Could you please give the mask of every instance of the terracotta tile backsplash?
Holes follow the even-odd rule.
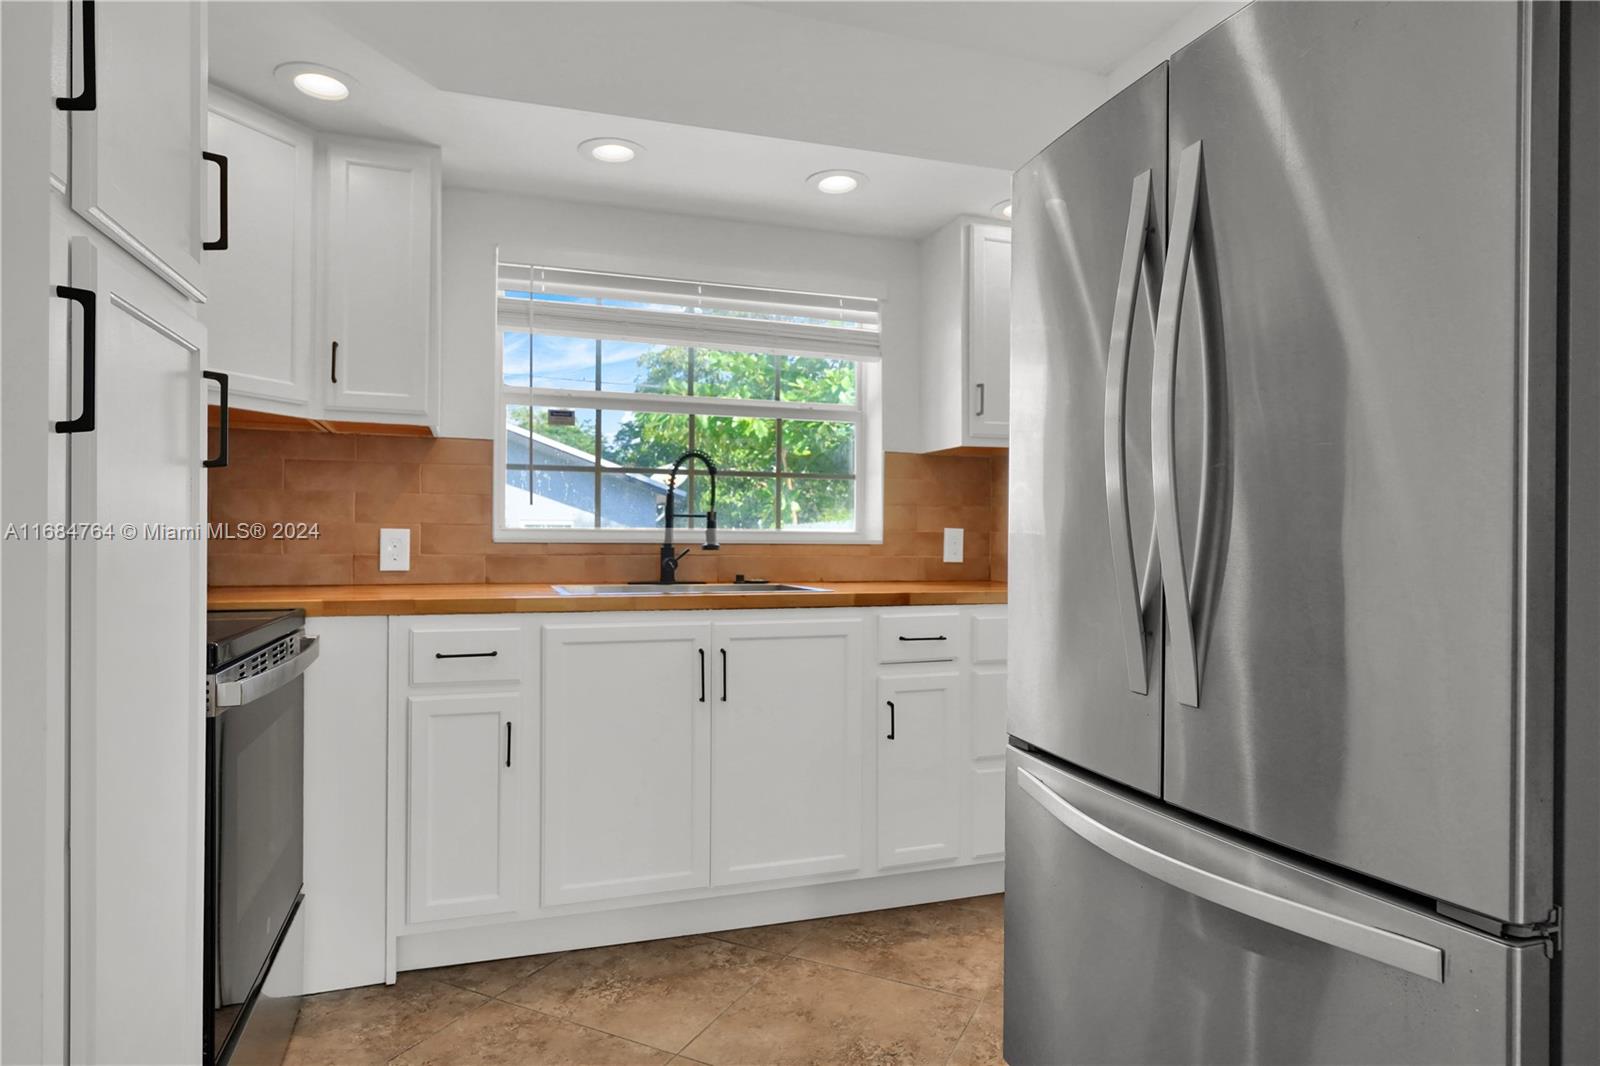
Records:
[[[235,429],[230,440],[231,465],[210,471],[210,519],[214,523],[316,522],[320,536],[314,539],[212,539],[209,549],[209,583],[215,586],[390,583],[561,582],[618,582],[650,579],[657,568],[657,546],[652,543],[494,543],[492,536],[493,445],[487,440]],[[679,569],[683,580],[730,581],[736,575],[790,581],[924,580],[1004,580],[1006,575],[1006,454],[987,455],[886,454],[884,542],[876,545],[730,544],[715,553],[693,550]],[[380,527],[411,529],[411,570],[379,572],[377,550]],[[957,525],[965,530],[965,562],[942,563],[942,529]]]

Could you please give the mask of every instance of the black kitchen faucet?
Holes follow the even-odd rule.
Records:
[[[703,451],[691,450],[678,457],[672,467],[666,504],[664,540],[660,550],[660,570],[658,584],[676,584],[676,572],[680,561],[692,549],[686,548],[680,553],[675,553],[673,544],[674,524],[677,518],[705,518],[703,550],[718,551],[715,503],[717,470],[712,460]],[[680,515],[675,513],[675,493],[676,479],[681,466],[695,459],[700,460],[708,470],[710,481],[710,495],[709,506],[705,512]]]

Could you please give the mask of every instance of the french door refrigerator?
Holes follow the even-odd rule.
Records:
[[[1014,184],[1010,584],[1012,660],[1008,760],[1005,1051],[1009,1063],[1474,1063],[1548,1060],[1560,1021],[1557,753],[1561,372],[1558,296],[1561,262],[1563,8],[1505,3],[1262,3],[1243,9],[1077,124],[1017,173]]]

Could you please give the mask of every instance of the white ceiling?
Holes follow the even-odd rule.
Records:
[[[1192,2],[1022,2],[989,0],[739,3],[686,0],[491,3],[480,0],[352,3],[243,1],[210,5],[212,80],[305,123],[332,131],[441,145],[447,184],[764,222],[909,237],[923,236],[959,213],[986,213],[1009,193],[1009,172],[1105,98],[1106,73],[1202,5]],[[349,101],[332,105],[303,98],[274,79],[273,67],[293,59],[322,63],[354,75],[358,83]],[[595,136],[627,137],[647,147],[634,164],[609,167],[577,155],[577,142]],[[860,170],[871,178],[862,191],[843,197],[821,196],[802,181],[812,171],[836,168]]]

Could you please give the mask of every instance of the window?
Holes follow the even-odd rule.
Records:
[[[703,466],[686,467],[672,487],[671,463],[689,449],[707,453],[718,467],[714,506],[726,540],[871,540],[879,535],[880,494],[875,479],[881,463],[877,418],[878,301],[869,299],[677,281],[501,263],[499,267],[498,456],[503,475],[497,482],[498,538],[527,540],[657,539],[665,523],[669,490],[676,515],[703,512],[711,506],[711,485]],[[679,528],[699,527],[702,521],[679,519]]]

